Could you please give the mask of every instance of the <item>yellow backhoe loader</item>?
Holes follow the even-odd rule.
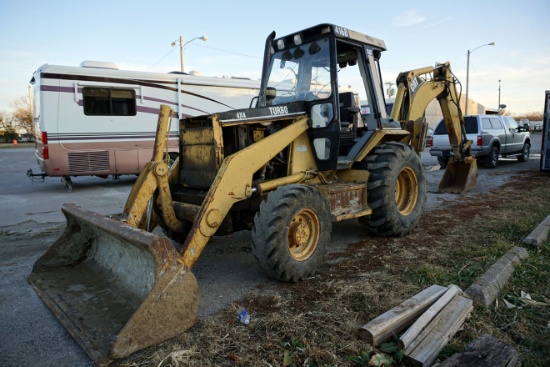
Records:
[[[398,92],[389,117],[378,63],[386,44],[381,40],[330,24],[322,24],[279,38],[273,32],[266,40],[260,95],[251,102],[250,108],[179,120],[180,157],[172,166],[164,159],[167,136],[173,113],[168,106],[162,106],[159,116],[154,156],[137,180],[129,196],[120,220],[109,219],[67,203],[62,209],[67,219],[67,230],[36,263],[29,279],[37,292],[95,362],[105,364],[177,335],[193,325],[197,316],[198,286],[191,270],[211,237],[243,229],[251,229],[254,255],[260,266],[273,278],[284,281],[298,281],[313,275],[331,243],[331,223],[356,217],[372,233],[384,236],[404,236],[417,226],[426,200],[424,169],[418,154],[424,149],[427,125],[424,119],[425,107],[435,98],[441,106],[454,154],[440,185],[440,190],[461,193],[475,186],[477,166],[469,151],[454,77],[448,63],[401,73],[397,79]],[[158,225],[178,246],[166,237],[149,233]]]

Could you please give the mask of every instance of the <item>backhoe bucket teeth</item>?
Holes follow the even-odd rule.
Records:
[[[154,235],[70,204],[65,204],[62,209],[67,221],[66,231],[35,264],[29,280],[39,295],[81,346],[97,364],[104,365],[127,356],[136,351],[171,338],[191,327],[196,321],[198,305],[198,285],[194,276],[183,263],[179,254],[167,238]]]
[[[463,162],[450,160],[439,185],[439,192],[457,193],[458,194],[464,193],[476,187],[478,170],[477,162],[473,157]]]

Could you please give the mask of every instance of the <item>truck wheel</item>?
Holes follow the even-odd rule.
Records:
[[[403,236],[410,233],[418,224],[426,201],[426,185],[424,168],[419,157],[410,145],[394,142],[390,142],[381,145],[365,158],[363,165],[369,171],[368,188],[368,203],[372,211],[371,215],[359,218],[369,231],[382,236]]]
[[[438,162],[440,165],[441,169],[445,169],[446,168],[449,161],[449,159],[448,158],[444,158],[438,157],[437,160],[438,158]]]
[[[529,160],[530,150],[530,144],[526,142],[523,147],[521,154],[517,156],[517,160],[520,162],[525,162]]]
[[[280,187],[268,194],[267,199],[261,203],[260,208],[254,219],[254,227],[252,231],[253,252],[261,267],[272,277],[279,280],[294,282],[311,276],[321,262],[331,239],[330,235],[332,227],[329,205],[319,191],[309,186],[297,184],[293,184]]]
[[[492,146],[490,153],[485,162],[487,167],[493,169],[497,167],[498,165],[499,151],[497,147],[496,146]]]

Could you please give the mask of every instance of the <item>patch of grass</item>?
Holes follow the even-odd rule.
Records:
[[[428,287],[434,284],[448,284],[448,274],[443,267],[435,264],[424,263],[419,266],[416,271],[416,275],[417,281],[420,285],[424,287]]]
[[[531,251],[529,258],[517,266],[507,286],[500,292],[498,305],[492,309],[491,316],[496,326],[511,339],[520,345],[522,354],[524,358],[524,366],[550,366],[550,360],[550,257],[550,242],[546,241],[539,250]],[[505,300],[516,307],[506,305]],[[530,300],[526,298],[528,293]]]

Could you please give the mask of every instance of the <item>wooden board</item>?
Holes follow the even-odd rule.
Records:
[[[399,339],[399,347],[404,350],[408,348],[418,336],[429,324],[436,316],[455,296],[459,292],[459,288],[454,285],[449,285],[448,290],[414,322],[411,326]]]
[[[440,352],[448,342],[461,327],[464,321],[473,308],[473,301],[457,294],[411,344],[405,351],[405,356],[408,362],[416,366],[430,366]]]
[[[358,330],[359,336],[375,346],[378,345],[404,329],[409,325],[420,315],[425,311],[447,291],[447,288],[438,285],[434,285],[416,294],[416,295],[364,325]]]

